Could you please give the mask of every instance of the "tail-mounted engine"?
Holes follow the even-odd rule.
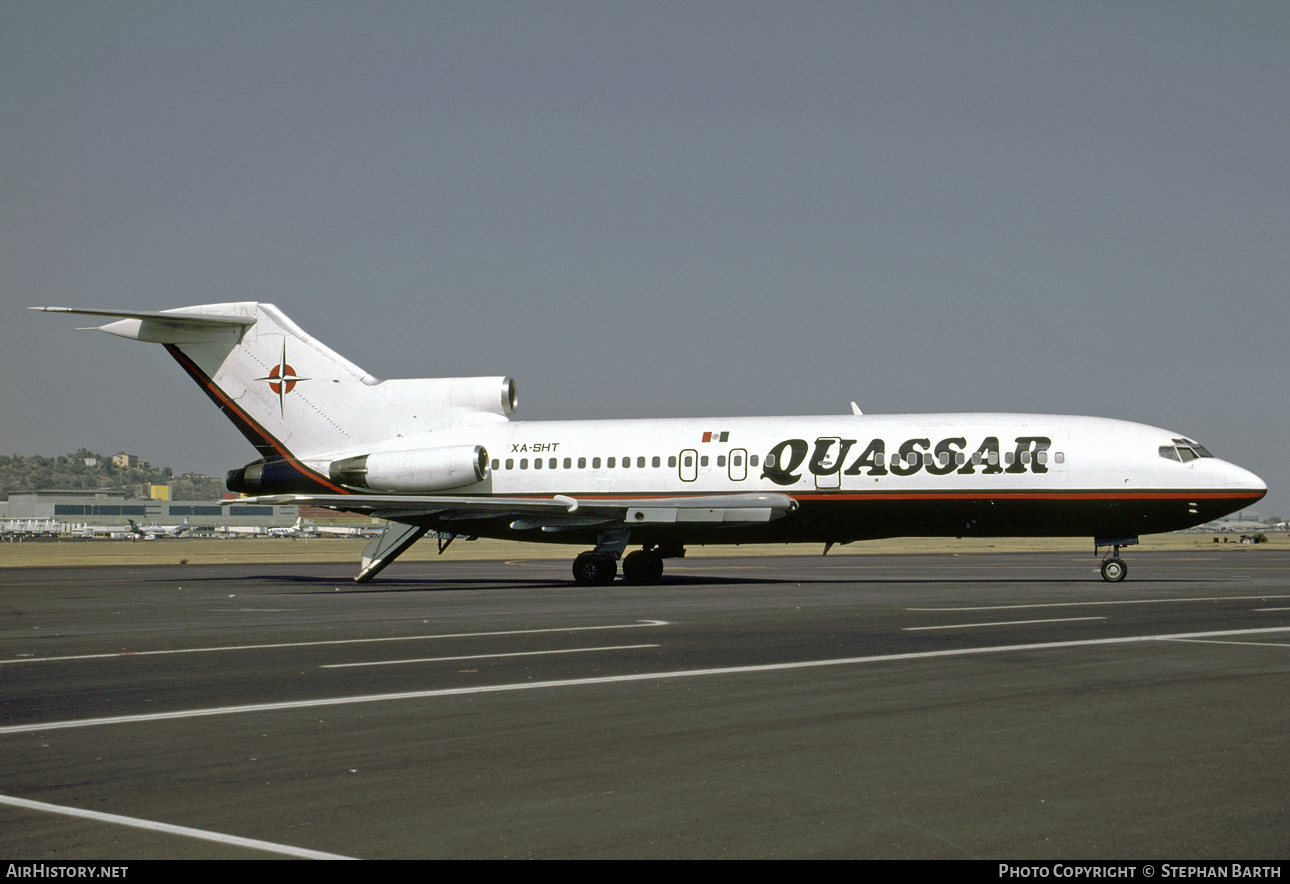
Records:
[[[283,458],[258,460],[245,466],[228,472],[225,485],[231,491],[249,495],[331,493],[337,490],[327,486],[315,476],[307,472],[291,461]]]
[[[483,446],[460,445],[437,448],[373,453],[331,462],[328,477],[333,485],[327,486],[318,478],[286,459],[259,460],[228,473],[226,483],[229,490],[250,495],[335,492],[335,485],[381,492],[424,493],[464,487],[486,480],[489,472],[488,455]]]
[[[460,445],[447,447],[374,453],[333,461],[328,474],[333,482],[349,487],[385,492],[417,493],[454,489],[484,481],[488,474],[488,455],[483,446]]]

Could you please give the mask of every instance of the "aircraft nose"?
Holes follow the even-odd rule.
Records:
[[[1230,488],[1259,492],[1260,499],[1267,491],[1267,485],[1261,478],[1252,472],[1232,463],[1224,462],[1224,478]]]

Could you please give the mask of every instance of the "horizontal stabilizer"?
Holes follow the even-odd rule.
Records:
[[[43,312],[113,318],[117,320],[96,328],[123,338],[153,343],[172,344],[196,343],[222,332],[239,332],[256,323],[257,317],[181,311],[134,311],[57,307],[35,307],[29,308]]]
[[[256,322],[256,317],[235,316],[193,313],[177,311],[130,311],[59,307],[33,307],[29,309],[45,312],[108,317],[120,319],[133,319],[158,321],[176,324],[218,327],[241,326],[249,326]]]

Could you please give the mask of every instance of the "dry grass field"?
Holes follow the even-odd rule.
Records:
[[[320,538],[181,539],[145,541],[77,540],[33,540],[0,543],[0,567],[62,567],[166,564],[333,562],[357,563],[367,540]],[[1092,553],[1091,540],[1084,538],[1000,538],[982,539],[902,538],[862,542],[832,548],[830,556],[893,554],[984,554],[997,552],[1058,551]],[[457,540],[444,555],[449,558],[490,560],[547,558],[571,560],[581,549],[575,546],[510,542],[482,539],[471,542]],[[1219,549],[1236,554],[1256,554],[1260,551],[1290,549],[1290,534],[1272,533],[1267,544],[1239,544],[1233,536],[1225,545],[1220,534],[1168,534],[1143,537],[1138,550]],[[769,555],[820,556],[823,547],[817,545],[695,546],[687,549],[687,558]],[[405,561],[422,561],[438,558],[434,540],[423,540],[400,558]]]

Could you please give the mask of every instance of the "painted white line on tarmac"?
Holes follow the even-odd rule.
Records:
[[[1290,627],[1265,628],[1154,635],[995,646],[845,658],[674,671],[666,671],[575,679],[540,681],[304,700],[94,718],[0,727],[1,735],[119,724],[151,722],[274,711],[284,711],[379,702],[615,684],[642,681],[667,681],[687,678],[774,672],[875,663],[1097,646],[1274,633],[1290,633]]]
[[[633,623],[596,626],[568,627],[465,633],[456,633],[372,638],[206,647],[145,651],[46,657],[28,657],[0,660],[0,664],[56,662],[218,652],[330,646],[468,638],[545,634],[644,628],[670,625],[667,621],[655,620],[641,620]]]
[[[242,847],[300,858],[321,859],[354,859],[345,856],[209,831],[130,817],[40,802],[0,794],[0,803],[26,809],[63,815],[185,837]]]
[[[912,607],[904,609],[913,612],[936,612],[1014,610],[1041,608],[1079,607],[1121,605],[1154,604],[1163,604],[1183,602],[1204,602],[1266,600],[1290,598],[1290,595],[1267,595],[1181,598],[1116,600],[1024,604],[972,607]]]
[[[957,624],[914,627],[905,627],[901,631],[913,631],[936,630],[1019,625],[1024,625],[1099,620],[1108,619],[1103,616],[1091,616],[1089,617],[1078,617],[1034,620],[987,622]]]
[[[1175,638],[1170,640],[1175,642],[1186,643],[1220,644],[1225,645],[1243,645],[1259,647],[1290,647],[1290,644],[1277,642],[1249,642],[1220,639]]]
[[[561,649],[540,651],[503,653],[427,658],[407,659],[322,665],[318,668],[330,669],[439,662],[445,662],[553,655],[652,648],[661,647],[657,643],[632,645]]]

